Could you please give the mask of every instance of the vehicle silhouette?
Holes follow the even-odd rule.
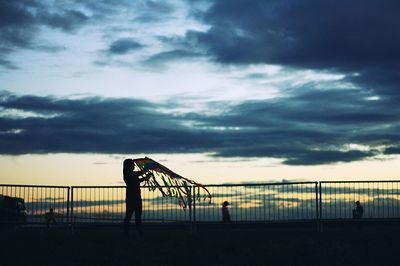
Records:
[[[24,199],[20,198],[1,195],[0,196],[0,224],[3,225],[16,225],[25,224],[27,220],[27,213],[25,205]]]

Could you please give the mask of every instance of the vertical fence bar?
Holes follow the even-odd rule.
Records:
[[[68,187],[67,192],[67,228],[70,224],[70,193],[71,189],[72,188]]]
[[[70,220],[70,227],[73,232],[75,224],[74,211],[74,187],[71,187],[71,206],[70,217],[71,215]]]
[[[189,227],[191,234],[193,230],[192,221],[192,206],[193,202],[192,197],[192,187],[193,189],[192,185],[187,191],[189,192],[187,196],[188,200],[189,214]]]
[[[319,220],[322,220],[322,183],[324,182],[319,182]]]
[[[319,204],[318,195],[319,197],[318,188],[318,183],[315,183],[315,198],[316,210],[315,208],[316,213],[316,217],[315,217],[318,222],[319,219]]]

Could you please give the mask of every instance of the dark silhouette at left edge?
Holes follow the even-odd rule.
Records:
[[[142,171],[134,171],[135,167],[134,159],[126,159],[123,163],[123,178],[126,185],[126,212],[123,227],[124,233],[127,237],[129,234],[129,222],[134,212],[135,214],[135,222],[137,231],[140,236],[144,235],[143,234],[141,217],[142,215],[142,201],[140,187],[140,183],[145,181],[148,177],[144,176],[145,173]]]

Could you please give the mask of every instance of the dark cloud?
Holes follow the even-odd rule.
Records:
[[[37,8],[41,5],[36,1],[26,1],[22,0],[18,1],[13,1],[1,0],[0,3],[1,6],[0,11],[0,24],[1,28],[16,25],[28,25],[34,21],[34,15],[28,11],[28,8]]]
[[[113,54],[126,54],[132,51],[134,51],[142,48],[145,46],[140,43],[130,38],[122,38],[111,43],[108,50],[108,53]]]
[[[156,12],[160,14],[167,14],[173,12],[175,9],[173,5],[164,1],[146,1],[145,3],[146,7],[154,12]]]
[[[393,109],[394,102],[390,99],[373,101],[368,100],[368,94],[359,90],[349,90],[334,89],[330,90],[308,90],[283,98],[266,101],[259,101],[245,102],[234,106],[222,116],[207,117],[197,114],[188,115],[191,119],[210,128],[241,129],[230,131],[223,140],[224,145],[216,152],[216,156],[229,157],[269,157],[282,158],[286,164],[325,164],[325,163],[354,161],[372,157],[379,154],[379,145],[392,145],[399,142],[399,132],[398,124],[400,113]],[[371,147],[366,150],[358,150],[348,144],[357,144]]]
[[[230,157],[267,157],[284,158],[283,163],[289,165],[307,165],[328,164],[338,162],[348,162],[360,160],[376,155],[378,153],[371,151],[367,152],[352,150],[353,151],[321,150],[311,150],[304,146],[302,150],[300,147],[291,148],[289,147],[281,147],[272,146],[240,148],[227,149],[217,154],[217,156]]]
[[[384,153],[389,155],[396,154],[400,154],[400,146],[396,146],[398,147],[390,147],[386,149],[385,149]]]
[[[228,64],[247,64],[262,63],[283,65],[301,68],[324,69],[343,72],[348,75],[348,80],[356,83],[364,88],[373,90],[378,93],[392,96],[397,95],[400,78],[399,71],[400,47],[400,2],[395,0],[383,1],[376,0],[356,1],[341,0],[332,2],[313,0],[298,1],[294,0],[251,1],[239,0],[230,1],[212,1],[211,7],[201,15],[202,20],[211,27],[207,32],[188,32],[185,40],[195,40],[198,46],[202,46],[215,61]]]
[[[337,162],[348,162],[361,160],[370,157],[378,153],[372,151],[366,152],[353,150],[344,152],[340,151],[308,151],[301,154],[297,154],[294,158],[287,159],[283,162],[286,164],[293,165],[308,165],[323,164],[327,164]]]
[[[0,37],[1,41],[0,45],[2,53],[5,50],[12,51],[16,47],[21,47],[25,48],[30,46],[31,40],[33,38],[33,34],[31,30],[33,24],[35,24],[35,18],[29,11],[28,13],[28,8],[38,8],[34,1],[30,2],[31,1],[12,1],[0,0]]]
[[[18,69],[18,67],[10,61],[9,60],[0,58],[0,66],[1,66],[7,69],[13,70]]]
[[[14,69],[17,67],[6,59],[10,53],[22,48],[25,49],[36,49],[45,50],[47,46],[49,52],[54,52],[53,46],[43,45],[38,44],[36,38],[43,25],[49,28],[59,29],[65,32],[72,32],[86,23],[89,18],[83,13],[77,10],[67,9],[58,9],[58,5],[49,6],[39,1],[31,0],[13,0],[15,1],[0,0],[0,58],[3,57],[0,63],[1,66],[10,69]]]
[[[168,19],[173,19],[173,17],[171,16],[160,16],[159,14],[155,13],[151,13],[149,14],[143,14],[139,16],[135,17],[133,21],[142,24],[157,23],[162,22]]]
[[[67,32],[70,32],[74,30],[86,22],[89,18],[83,13],[79,11],[73,10],[66,10],[59,13],[52,14],[50,13],[44,13],[39,16],[38,15],[39,22],[40,22],[49,27],[54,28],[60,29]]]
[[[282,159],[285,164],[296,165],[309,165],[356,161],[371,158],[382,153],[393,154],[400,143],[398,124],[400,112],[391,108],[392,103],[388,100],[372,101],[363,99],[365,93],[348,91],[345,98],[342,90],[316,91],[317,96],[304,90],[303,92],[286,97],[260,101],[249,101],[234,105],[223,103],[219,104],[227,106],[224,113],[217,115],[207,115],[200,113],[188,113],[178,114],[159,112],[159,107],[168,108],[167,104],[156,104],[134,99],[93,97],[74,100],[34,96],[17,96],[10,93],[3,93],[0,98],[0,106],[3,110],[0,114],[0,154],[46,153],[55,152],[86,153],[176,153],[199,152],[213,153],[215,157],[230,158],[272,157]],[[358,149],[356,145],[362,145],[363,149]],[[382,152],[382,147],[387,147],[386,151]],[[13,112],[14,116],[6,115]]]
[[[156,23],[172,19],[174,18],[173,14],[175,10],[175,6],[172,4],[165,1],[153,1],[149,0],[151,1],[144,1],[137,7],[140,12],[138,12],[138,14],[134,19],[135,22],[144,23]]]
[[[215,140],[207,140],[207,132],[196,131],[183,127],[177,118],[154,111],[158,106],[143,101],[127,99],[113,99],[91,98],[79,100],[64,100],[47,97],[25,96],[19,97],[5,94],[2,98],[0,105],[2,108],[34,113],[37,115],[18,119],[4,117],[0,118],[0,129],[2,136],[0,143],[0,153],[7,154],[41,153],[56,152],[87,152],[110,153],[171,152],[188,152],[203,151],[215,144]],[[14,134],[16,128],[19,133]]]
[[[156,67],[162,67],[166,64],[170,62],[179,61],[189,60],[200,57],[201,55],[199,53],[187,50],[183,50],[177,49],[179,50],[174,50],[163,52],[158,53],[151,56],[147,59],[144,62],[145,65]]]
[[[398,13],[400,8],[398,1],[388,1],[384,2],[373,0],[351,2],[343,0],[332,2],[323,2],[316,0],[297,1],[293,0],[275,1],[254,1],[234,0],[232,1],[215,1],[214,5],[204,14],[204,20],[212,25],[211,29],[207,33],[197,35],[209,47],[210,51],[219,60],[223,62],[243,63],[248,62],[254,63],[258,62],[283,63],[314,67],[332,67],[346,65],[356,65],[387,62],[395,62],[400,54],[397,48],[400,42]]]
[[[83,5],[86,9],[90,10],[92,14],[91,18],[98,20],[103,20],[112,19],[116,16],[121,16],[121,12],[125,16],[128,22],[134,22],[135,25],[147,24],[152,23],[157,23],[169,20],[174,19],[174,13],[176,8],[172,1],[161,1],[145,0],[139,1],[121,0],[117,1],[109,0],[88,0],[84,1],[74,0],[76,6]],[[132,10],[132,14],[128,12]]]

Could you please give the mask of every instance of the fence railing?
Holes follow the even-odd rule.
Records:
[[[341,181],[319,182],[320,219],[345,219],[352,218],[352,211],[355,207],[355,202],[360,201],[364,209],[363,218],[376,219],[383,219],[400,218],[400,181]]]
[[[370,219],[400,219],[400,180],[394,181],[346,181],[244,184],[206,185],[212,196],[211,202],[202,200],[205,196],[200,188],[195,186],[191,187],[189,205],[187,209],[182,209],[177,198],[165,197],[157,190],[152,190],[142,187],[143,214],[142,218],[144,223],[203,223],[218,222],[222,220],[221,206],[225,200],[231,204],[228,206],[232,222],[263,222],[286,221],[311,221],[348,219],[352,218],[352,211],[355,207],[354,202],[360,201],[364,210],[363,218]],[[6,196],[23,199],[25,203],[26,223],[30,225],[46,223],[47,219],[46,213],[53,209],[58,224],[62,224],[121,223],[125,214],[125,186],[39,186],[17,185],[0,185],[0,198]],[[5,208],[2,204],[0,199],[0,223],[4,221]]]
[[[46,222],[46,213],[50,212],[51,208],[53,211],[53,216],[55,217],[58,224],[68,224],[70,215],[69,213],[70,209],[70,187],[62,186],[45,186],[23,185],[0,185],[0,195],[4,198],[0,200],[0,222],[8,222],[9,219],[14,220],[24,218],[24,223],[31,224],[40,224]],[[6,196],[14,198],[24,199],[24,210],[22,206],[18,206],[17,202],[11,202],[6,206],[5,198]]]
[[[201,190],[195,188],[196,197],[196,221],[202,222],[221,221],[221,208],[224,201],[228,201],[231,220],[239,222],[256,222],[271,221],[294,220],[310,220],[317,219],[318,215],[317,188],[318,190],[317,182],[302,182],[300,183],[280,183],[258,184],[242,184],[220,185],[208,185],[207,188],[210,192],[212,196],[212,202],[198,201],[206,195],[198,195]]]
[[[121,223],[125,214],[125,186],[80,186],[71,188],[71,197],[72,201],[71,208],[71,218],[74,223]],[[159,190],[150,190],[143,186],[141,190],[143,210],[142,218],[143,222],[181,222],[190,221],[191,210],[183,210],[179,205],[178,199],[171,197],[163,197]]]

